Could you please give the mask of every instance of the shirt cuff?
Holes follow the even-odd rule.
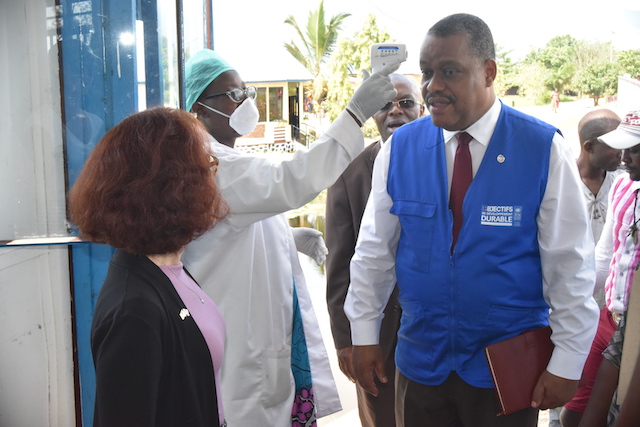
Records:
[[[337,118],[332,123],[325,132],[327,136],[336,141],[346,150],[352,160],[360,154],[364,147],[364,136],[361,129],[347,111],[343,110]]]
[[[379,344],[379,339],[381,320],[372,320],[351,322],[351,326],[352,344],[357,346],[374,345]]]
[[[570,380],[580,380],[582,375],[583,368],[587,358],[588,354],[582,354],[570,353],[563,350],[556,346],[553,351],[552,356],[547,367],[548,372],[559,377]]]

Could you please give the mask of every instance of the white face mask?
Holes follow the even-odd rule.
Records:
[[[208,109],[225,117],[229,118],[229,125],[240,135],[245,136],[250,134],[255,128],[259,119],[259,112],[254,101],[250,98],[246,98],[234,112],[230,116],[224,113],[200,102],[197,103]]]

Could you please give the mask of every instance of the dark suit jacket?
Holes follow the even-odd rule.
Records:
[[[214,372],[210,352],[200,330],[191,316],[181,317],[180,313],[185,306],[167,276],[145,256],[137,256],[118,249],[111,260],[108,272],[97,301],[92,324],[91,343],[96,373],[96,398],[94,426],[219,426]]]
[[[365,148],[363,152],[352,162],[338,179],[328,190],[326,208],[326,222],[325,239],[328,250],[326,265],[327,287],[326,295],[335,345],[337,349],[351,346],[351,334],[349,322],[344,312],[343,307],[350,281],[349,265],[354,252],[362,218],[371,188],[373,165],[380,148],[380,142],[375,142]],[[401,310],[397,299],[398,291],[396,286],[385,309],[380,334],[380,345],[386,361],[395,349],[397,331],[399,327]]]

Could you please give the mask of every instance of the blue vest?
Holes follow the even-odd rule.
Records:
[[[428,385],[440,385],[453,370],[471,386],[487,388],[493,387],[484,352],[486,345],[547,324],[549,307],[543,299],[542,278],[536,219],[547,184],[551,143],[557,129],[503,105],[497,125],[480,166],[466,194],[463,205],[463,222],[455,250],[451,253],[453,216],[448,206],[448,186],[443,132],[426,117],[405,125],[393,134],[387,187],[393,202],[391,213],[398,216],[401,227],[396,259],[396,273],[403,313],[396,352],[396,363],[401,372],[411,380]]]

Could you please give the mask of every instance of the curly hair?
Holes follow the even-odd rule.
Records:
[[[469,42],[469,47],[474,56],[484,61],[491,59],[495,61],[495,47],[491,31],[485,22],[478,17],[470,14],[460,13],[447,16],[439,21],[430,28],[427,34],[439,38],[443,38],[458,34],[465,34]]]
[[[158,107],[131,115],[108,132],[99,142],[87,160],[69,195],[70,220],[78,226],[83,237],[97,243],[103,243],[140,255],[164,254],[176,252],[224,218],[229,212],[228,206],[221,196],[211,166],[212,155],[206,139],[206,130],[196,118],[182,110]]]

